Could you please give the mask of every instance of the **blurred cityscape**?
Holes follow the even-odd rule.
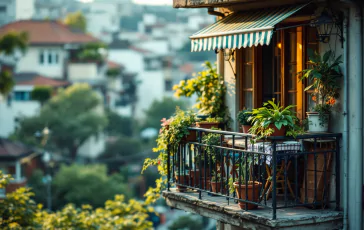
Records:
[[[204,61],[214,61],[216,57],[214,52],[191,53],[189,36],[201,28],[214,22],[215,17],[201,12],[201,9],[192,10],[174,9],[169,5],[141,5],[129,0],[0,0],[0,37],[16,32],[26,32],[27,44],[26,50],[17,49],[11,54],[1,52],[0,68],[12,74],[11,88],[6,93],[0,92],[0,170],[14,178],[6,188],[0,189],[1,197],[23,186],[30,186],[35,194],[34,200],[51,210],[57,211],[69,202],[79,206],[89,204],[94,207],[99,207],[117,194],[124,194],[127,199],[143,200],[148,187],[155,186],[155,180],[159,177],[157,170],[149,169],[141,175],[144,158],[157,156],[152,151],[162,118],[168,118],[174,113],[176,106],[186,108],[191,106],[195,98],[178,99],[173,96],[173,86],[183,80],[191,78],[193,73],[201,71]],[[215,229],[215,222],[210,219],[189,215],[182,211],[172,210],[161,200],[154,205],[159,215],[149,215],[156,229]],[[179,220],[184,227],[172,228]],[[7,83],[5,74],[0,81],[0,85]],[[187,228],[188,223],[195,227]]]

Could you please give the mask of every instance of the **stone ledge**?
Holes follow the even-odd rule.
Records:
[[[343,216],[342,212],[335,211],[328,209],[319,209],[314,210],[302,207],[282,209],[277,209],[277,219],[272,221],[272,210],[267,208],[258,208],[257,210],[249,211],[242,210],[231,199],[229,205],[225,198],[216,196],[212,197],[208,196],[207,193],[203,193],[203,200],[198,199],[198,193],[194,192],[188,192],[184,193],[176,192],[171,189],[171,191],[164,191],[163,194],[169,206],[189,212],[194,213],[236,226],[247,229],[276,229],[280,228],[289,229],[297,229],[297,227],[304,229],[342,229],[342,224]]]

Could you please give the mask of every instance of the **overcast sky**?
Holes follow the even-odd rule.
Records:
[[[133,0],[135,3],[142,4],[157,5],[172,5],[173,0]]]

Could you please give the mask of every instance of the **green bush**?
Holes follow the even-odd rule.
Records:
[[[32,90],[31,95],[32,100],[36,100],[40,102],[42,104],[50,99],[52,95],[52,88],[48,86],[37,86]]]

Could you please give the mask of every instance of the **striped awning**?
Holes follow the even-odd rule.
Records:
[[[244,47],[243,48],[261,45],[269,45],[273,34],[274,26],[301,9],[308,4],[300,5],[266,9],[261,9],[250,11],[233,13],[194,34],[190,37],[191,41],[191,52],[221,49],[232,49]]]

